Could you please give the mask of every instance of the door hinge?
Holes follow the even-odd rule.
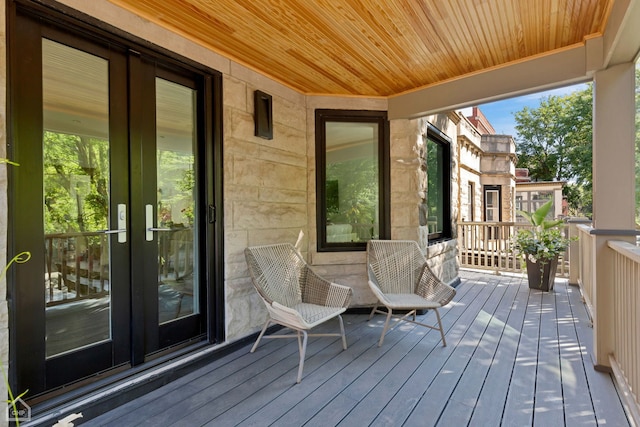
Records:
[[[209,205],[208,208],[208,222],[210,223],[214,223],[216,220],[216,207],[213,205]]]

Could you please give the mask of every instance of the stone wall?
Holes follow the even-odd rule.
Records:
[[[392,227],[391,238],[402,240],[416,240],[425,253],[434,272],[445,282],[453,281],[458,274],[456,231],[456,220],[458,213],[459,193],[457,148],[457,116],[453,114],[440,114],[412,120],[394,120],[391,125],[391,223]],[[435,243],[428,242],[428,227],[419,224],[419,211],[426,197],[428,171],[424,167],[423,159],[425,155],[428,124],[434,125],[451,139],[451,216],[451,225],[454,235],[452,240]]]
[[[225,301],[227,333],[228,340],[234,340],[262,326],[266,318],[266,311],[250,281],[244,256],[244,247],[285,241],[295,245],[300,233],[307,237],[309,228],[307,202],[308,173],[305,100],[303,96],[283,87],[275,87],[271,81],[261,76],[239,78],[234,75],[225,75],[223,84],[224,90],[224,132],[223,155],[224,162],[225,268]],[[267,92],[273,96],[273,139],[269,140],[254,136],[253,95],[256,89]]]
[[[454,239],[443,242],[439,242],[428,246],[426,254],[429,266],[432,270],[440,279],[446,283],[450,283],[454,281],[458,278],[459,265],[457,255],[457,241]]]

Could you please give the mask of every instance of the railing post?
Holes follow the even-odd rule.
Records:
[[[630,242],[635,242],[636,230],[603,230],[593,229],[589,232],[596,237],[593,245],[595,265],[593,266],[595,279],[593,292],[594,322],[593,321],[594,339],[593,360],[595,368],[609,373],[611,369],[609,358],[610,354],[614,352],[614,322],[615,310],[613,294],[613,283],[615,276],[614,252],[608,245],[609,240],[616,240]]]
[[[579,235],[577,224],[589,224],[592,222],[587,218],[571,218],[567,220],[569,232],[569,237],[571,241],[569,245],[569,285],[579,285],[580,265],[580,244],[577,239]]]
[[[593,303],[595,308],[594,325],[594,344],[597,367],[610,368],[609,354],[613,352],[613,317],[615,313],[612,294],[614,276],[613,251],[606,243],[610,240],[635,241],[635,133],[636,129],[635,90],[635,63],[630,61],[617,64],[595,72],[593,90],[593,229],[591,233],[595,238],[595,295]]]

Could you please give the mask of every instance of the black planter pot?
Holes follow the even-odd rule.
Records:
[[[528,258],[526,260],[529,288],[544,291],[549,291],[553,290],[558,261],[558,257],[557,256],[545,264],[541,264],[539,260],[535,263],[531,262]]]

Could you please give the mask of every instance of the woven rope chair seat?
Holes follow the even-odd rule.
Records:
[[[310,329],[325,321],[325,320],[343,312],[347,309],[340,307],[329,307],[306,303],[300,303],[293,307],[292,308],[299,313],[304,320],[308,324],[308,328]]]
[[[404,310],[409,309],[423,309],[436,308],[442,306],[437,302],[429,301],[415,294],[384,294],[384,305],[396,309]]]

